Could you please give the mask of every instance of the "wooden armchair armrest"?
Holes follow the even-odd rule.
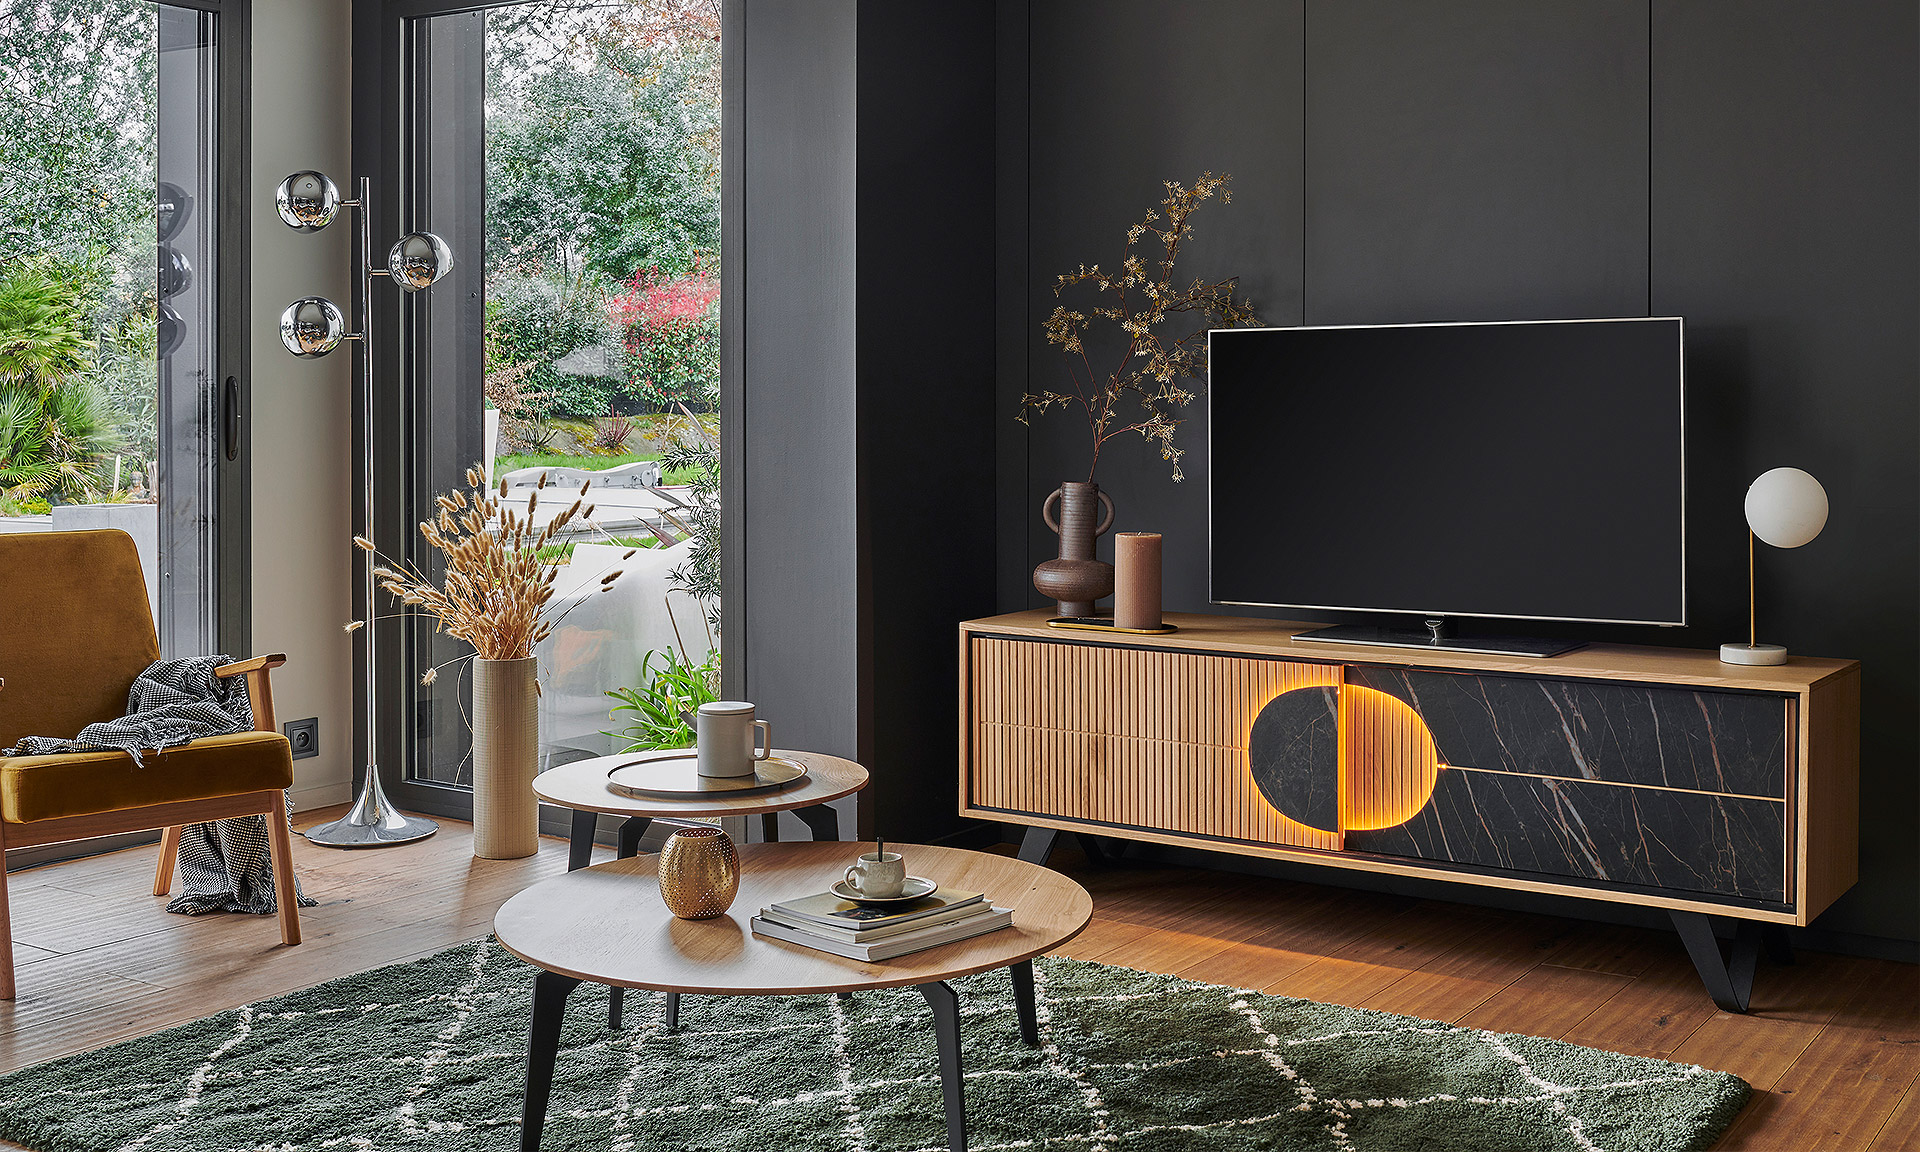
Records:
[[[247,676],[247,687],[255,731],[277,732],[269,673],[272,669],[284,665],[287,661],[286,654],[268,654],[222,666],[214,670],[215,676],[223,679],[241,675]]]
[[[283,654],[268,654],[218,667],[214,671],[216,677],[223,678],[260,672],[283,666],[287,661],[287,656]]]

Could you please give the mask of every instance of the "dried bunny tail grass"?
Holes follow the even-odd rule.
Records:
[[[437,628],[469,643],[482,659],[510,659],[530,657],[534,645],[550,635],[555,621],[547,617],[561,561],[557,555],[543,559],[541,554],[581,513],[591,482],[582,485],[579,498],[542,527],[534,522],[540,493],[550,480],[544,472],[523,509],[508,504],[509,489],[503,478],[496,492],[484,486],[484,474],[477,466],[466,473],[471,492],[456,491],[436,498],[437,516],[418,525],[421,537],[444,558],[445,577],[437,583],[413,564],[382,563],[374,572],[382,587],[405,604],[435,616]],[[600,581],[597,590],[609,589],[618,572]],[[432,683],[437,669],[424,676],[423,683]]]

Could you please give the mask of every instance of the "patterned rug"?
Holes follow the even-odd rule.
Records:
[[[1020,1044],[1004,970],[960,981],[972,1148],[1167,1150],[1647,1152],[1706,1148],[1746,1101],[1749,1086],[1732,1075],[1542,1040],[1212,986],[1085,962],[1048,958],[1037,963],[1043,1046]],[[0,1136],[45,1152],[267,1152],[515,1149],[532,970],[486,939],[0,1078]],[[659,995],[632,994],[625,1031],[607,1030],[605,990],[584,985],[571,1000],[544,1147],[553,1152],[684,1150],[707,1152],[944,1152],[945,1141],[932,1031],[925,1002],[912,989],[836,998],[686,998],[679,1034],[663,1033]]]

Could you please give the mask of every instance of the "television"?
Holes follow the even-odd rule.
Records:
[[[1417,616],[1411,643],[1445,644],[1456,617],[1678,625],[1686,623],[1683,322],[1664,318],[1220,329],[1209,332],[1208,433],[1211,598],[1215,603]],[[1360,643],[1409,642],[1394,629],[1357,626],[1319,638]],[[1455,640],[1451,647],[1517,652]]]

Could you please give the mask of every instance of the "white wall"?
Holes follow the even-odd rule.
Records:
[[[352,638],[342,628],[351,617],[352,462],[356,451],[351,420],[354,351],[349,345],[321,360],[296,361],[278,342],[278,316],[287,303],[303,295],[324,295],[345,307],[350,291],[350,231],[342,220],[319,234],[297,234],[280,223],[272,208],[274,188],[287,173],[309,167],[326,173],[347,188],[351,171],[351,0],[255,0],[253,7],[252,203],[252,311],[253,651],[287,653],[290,662],[273,676],[278,719],[320,718],[320,756],[295,761],[294,798],[301,808],[350,800],[352,772]]]

